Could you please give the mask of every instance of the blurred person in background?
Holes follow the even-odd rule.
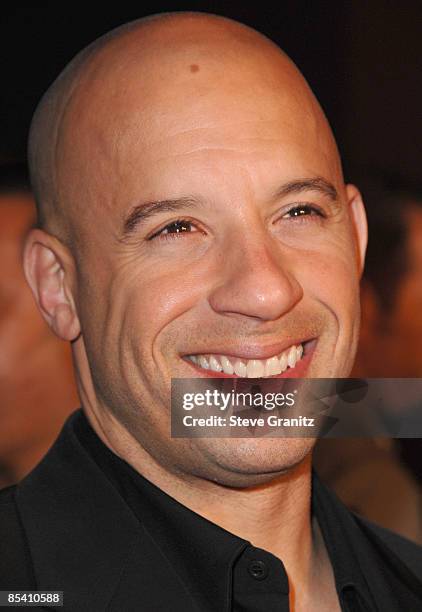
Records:
[[[55,336],[40,315],[24,277],[21,259],[24,239],[28,231],[35,223],[35,206],[29,187],[25,165],[20,163],[2,163],[0,167],[0,260],[1,264],[0,285],[0,489],[18,481],[30,471],[50,447],[68,414],[79,406],[72,372],[70,346]]]
[[[368,218],[369,240],[361,294],[362,319],[360,340],[355,365],[351,376],[369,378],[422,378],[422,191],[397,181],[374,178],[358,181],[362,186]],[[369,519],[422,544],[422,440],[417,438],[392,439],[386,438],[362,438],[358,439],[327,439],[319,441],[315,455],[315,465],[320,475],[336,492],[346,505]],[[422,400],[409,397],[409,403]]]

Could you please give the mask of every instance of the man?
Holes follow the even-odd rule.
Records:
[[[414,188],[401,182],[367,176],[358,182],[362,186],[368,214],[369,240],[361,293],[362,315],[361,330],[356,362],[352,374],[358,377],[420,377],[422,373],[421,346],[422,338],[422,195]],[[421,440],[416,438],[397,440],[368,438],[358,439],[323,439],[319,441],[313,462],[319,474],[336,492],[346,505],[373,521],[422,544],[422,491],[416,479],[421,472]],[[405,403],[411,407],[422,400],[409,384]],[[400,449],[406,459],[407,466],[401,460]],[[388,267],[384,262],[388,253]]]
[[[170,378],[209,377],[208,367],[241,376],[280,372],[283,354],[301,345],[286,376],[346,376],[351,369],[358,336],[358,289],[367,237],[363,204],[356,187],[344,185],[336,146],[324,115],[297,68],[269,40],[244,26],[216,16],[180,13],[154,17],[116,30],[80,54],[49,90],[36,113],[31,129],[29,151],[40,222],[25,244],[25,271],[42,313],[57,335],[71,342],[83,412],[71,418],[46,460],[16,489],[6,493],[9,555],[16,557],[16,539],[32,558],[20,574],[34,588],[64,590],[64,610],[319,610],[416,609],[421,602],[420,549],[359,522],[336,501],[311,475],[312,439],[170,438]]]
[[[0,277],[0,489],[20,480],[36,465],[52,444],[70,411],[76,409],[78,402],[73,376],[69,346],[54,335],[41,317],[25,279],[22,268],[22,254],[24,239],[30,228],[34,226],[36,213],[34,200],[30,192],[25,166],[16,162],[0,164],[0,255],[2,273]]]

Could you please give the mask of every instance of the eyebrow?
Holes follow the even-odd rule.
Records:
[[[310,178],[297,179],[284,184],[276,191],[274,200],[292,194],[297,194],[309,191],[313,191],[318,192],[329,197],[332,201],[336,201],[338,198],[338,194],[336,189],[333,184],[322,177],[316,177]]]
[[[182,209],[196,208],[203,206],[204,202],[197,198],[190,196],[173,199],[145,202],[134,206],[124,221],[122,230],[119,240],[124,241],[129,238],[140,225],[152,217],[164,212],[176,212]],[[315,191],[327,196],[335,202],[338,198],[338,194],[333,184],[321,177],[297,179],[284,184],[275,192],[274,200],[293,194],[297,194],[309,191]]]
[[[163,212],[174,212],[183,209],[195,208],[204,205],[202,201],[194,197],[183,197],[175,199],[169,199],[157,201],[145,202],[135,206],[126,218],[123,224],[123,229],[120,238],[121,242],[129,237],[141,223],[145,222],[146,220]]]

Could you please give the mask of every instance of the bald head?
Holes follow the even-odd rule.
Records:
[[[322,155],[330,156],[340,179],[341,171],[335,144],[324,116],[305,81],[291,61],[267,38],[246,26],[219,16],[197,13],[174,13],[148,17],[117,28],[94,42],[76,56],[47,91],[37,109],[31,126],[29,142],[29,159],[31,178],[36,199],[40,226],[71,246],[76,240],[82,243],[98,214],[109,214],[120,185],[127,180],[127,175],[138,163],[139,181],[135,190],[142,188],[142,159],[133,153],[134,143],[144,152],[159,139],[176,140],[182,132],[202,130],[205,137],[218,123],[228,132],[237,135],[244,122],[255,121],[267,122],[270,137],[273,122],[282,115],[286,125],[294,123],[306,139],[314,140]],[[203,146],[213,146],[206,138]]]

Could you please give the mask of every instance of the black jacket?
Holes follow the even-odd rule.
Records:
[[[0,590],[60,590],[64,592],[64,607],[52,608],[66,612],[129,612],[133,610],[151,612],[166,611],[203,612],[177,578],[166,566],[154,540],[136,517],[110,482],[74,436],[68,420],[59,438],[41,463],[19,485],[0,491]],[[367,575],[368,580],[381,581],[377,588],[392,591],[391,606],[380,608],[380,612],[416,612],[422,609],[422,548],[356,517],[341,506],[341,512],[365,540],[378,566],[373,578]],[[216,607],[215,612],[224,612]]]

